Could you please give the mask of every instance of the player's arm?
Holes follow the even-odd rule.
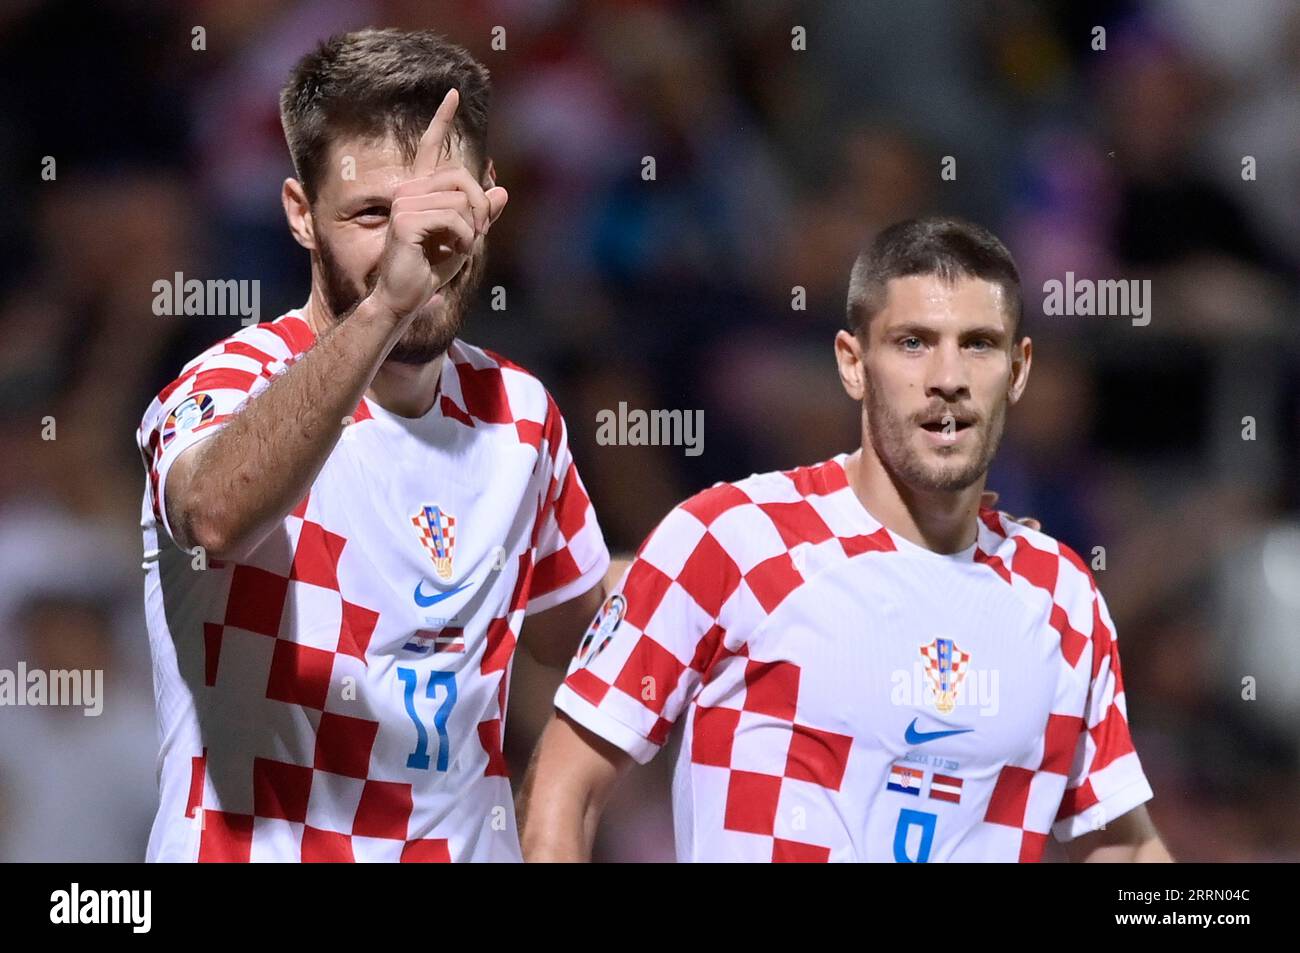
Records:
[[[505,207],[505,189],[484,190],[462,165],[439,161],[459,100],[453,89],[442,102],[423,136],[412,168],[416,175],[395,189],[378,280],[373,291],[338,325],[211,437],[183,451],[167,473],[165,500],[168,522],[180,547],[203,546],[211,558],[240,559],[258,545],[306,493],[343,431],[343,419],[352,413],[382,363],[418,311],[460,270],[475,243]]]
[[[525,627],[525,636],[521,641],[533,658],[543,665],[562,671],[566,669],[575,653],[580,639],[591,620],[595,616],[626,570],[631,560],[627,558],[613,558],[602,581],[583,594],[528,618]]]
[[[527,771],[517,804],[522,851],[527,862],[589,862],[601,814],[618,779],[634,761],[630,755],[579,725],[562,712],[557,712],[544,731]]]
[[[1063,848],[1071,862],[1115,862],[1126,863],[1159,862],[1170,863],[1174,860],[1161,840],[1150,818],[1146,806],[1142,805],[1116,819],[1101,830],[1082,835],[1066,843]]]
[[[343,419],[352,413],[404,323],[367,297],[346,320],[252,399],[212,436],[184,450],[167,473],[164,500],[173,538],[184,549],[200,545],[211,558],[239,560],[256,547],[305,495],[343,431]]]
[[[666,742],[671,728],[694,699],[716,656],[725,655],[721,634],[739,582],[739,570],[696,514],[716,507],[715,497],[729,489],[721,485],[703,492],[670,512],[642,545],[625,572],[607,574],[620,598],[603,604],[590,632],[601,635],[571,661],[569,674],[555,695],[556,714],[542,734],[520,794],[521,841],[526,860],[588,860],[600,816],[619,775],[633,762],[648,763]],[[689,561],[695,574],[677,583]]]

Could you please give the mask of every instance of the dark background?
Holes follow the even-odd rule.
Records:
[[[139,568],[142,469],[132,434],[151,396],[202,348],[239,328],[238,318],[154,316],[152,282],[172,277],[259,279],[264,321],[307,300],[308,257],[288,236],[277,195],[289,168],[276,97],[294,60],[327,34],[368,25],[436,28],[489,66],[496,86],[488,146],[512,201],[492,233],[487,288],[507,288],[505,312],[479,304],[464,337],[506,354],[541,376],[566,414],[578,462],[612,549],[631,550],[676,501],[715,481],[817,461],[857,445],[857,410],[838,387],[831,349],[855,252],[880,227],[917,213],[958,213],[990,226],[1009,244],[1021,267],[1036,365],[989,481],[1008,511],[1032,515],[1087,559],[1104,546],[1107,567],[1096,574],[1118,625],[1133,736],[1157,796],[1149,809],[1176,858],[1187,860],[1300,860],[1300,337],[1296,325],[1300,236],[1300,4],[1291,0],[1143,2],[579,2],[8,2],[0,12],[0,180],[5,183],[0,252],[0,666],[105,668],[109,702],[98,719],[63,709],[0,709],[0,859],[140,859],[153,811],[156,740]],[[666,756],[624,783],[598,846],[604,859],[671,858]],[[1043,317],[1043,281],[1078,277],[1151,279],[1155,306],[1149,327],[1118,317]],[[595,413],[623,401],[630,407],[704,410],[704,454],[688,458],[680,448],[597,446]],[[519,657],[507,747],[517,776],[548,710],[554,678]],[[490,49],[492,27],[506,27],[507,50]],[[942,157],[956,158],[956,181],[940,180]],[[791,50],[793,27],[806,28],[807,50]],[[657,159],[656,181],[640,178],[645,155]],[[791,309],[793,287],[807,289],[807,310]],[[1257,180],[1242,180],[1242,157],[1255,157]],[[55,181],[40,178],[44,156],[57,160]],[[206,30],[206,50],[192,50],[192,27]],[[45,417],[57,420],[57,439],[40,439]],[[1094,26],[1106,28],[1106,50],[1092,49]],[[1246,676],[1258,679],[1256,700],[1242,699]]]

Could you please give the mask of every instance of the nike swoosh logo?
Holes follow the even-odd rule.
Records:
[[[946,737],[973,731],[973,729],[960,729],[926,732],[917,731],[916,724],[918,719],[914,718],[907,728],[905,734],[905,739],[908,744],[918,745]]]
[[[424,596],[421,591],[423,580],[419,580],[414,592],[414,600],[417,605],[421,607],[429,607],[450,597],[470,587],[469,582],[454,589],[446,592],[436,593],[430,596]]]

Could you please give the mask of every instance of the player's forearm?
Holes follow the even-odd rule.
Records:
[[[166,493],[170,522],[182,546],[201,545],[212,558],[240,559],[257,546],[305,495],[344,430],[344,419],[351,415],[401,330],[399,319],[364,300],[353,313],[254,398],[215,435],[194,447],[193,460],[178,475],[179,460],[168,478]]]
[[[549,767],[542,769],[543,781],[538,783],[540,757],[535,757],[526,775],[517,806],[522,854],[526,862],[590,862],[600,811],[591,790],[572,785],[563,777],[553,777]]]
[[[557,716],[549,723],[538,744],[525,776],[517,804],[522,849],[525,860],[531,862],[590,862],[596,833],[605,804],[619,773],[618,768],[582,742],[565,720]]]
[[[1158,837],[1152,837],[1141,841],[1130,843],[1119,843],[1096,847],[1082,858],[1084,863],[1171,863],[1175,861]]]
[[[547,798],[541,803],[534,801],[531,809],[525,811],[521,824],[521,848],[526,862],[575,862],[584,863],[590,861],[598,817],[591,817],[590,812],[578,809],[576,802],[561,803],[553,798]]]
[[[1171,863],[1175,862],[1168,850],[1159,838],[1155,837],[1141,844],[1135,849],[1132,862],[1139,863]]]

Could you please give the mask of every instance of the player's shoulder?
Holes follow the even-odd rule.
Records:
[[[822,542],[834,534],[833,517],[826,521],[835,505],[823,506],[822,499],[848,487],[840,458],[792,470],[774,470],[715,484],[692,495],[672,508],[645,540],[637,552],[638,562],[647,563],[671,579],[684,571],[698,593],[712,586],[726,588],[728,579],[762,565],[774,568],[769,572],[760,569],[752,584],[763,586],[764,595],[775,595],[775,590],[790,581],[786,554],[803,543]]]
[[[517,423],[527,421],[545,425],[554,420],[558,426],[559,411],[553,398],[538,376],[516,362],[494,351],[474,345],[456,338],[446,352],[455,380],[448,380],[448,391],[456,390],[465,405],[463,409],[471,416],[490,423]]]
[[[271,321],[250,325],[216,342],[189,362],[182,373],[219,359],[223,362],[250,367],[255,364],[264,370],[269,366],[277,366],[293,362],[312,346],[315,340],[315,333],[298,308]]]
[[[847,480],[840,458],[833,458],[817,464],[786,470],[766,471],[728,482],[720,482],[696,494],[679,504],[679,508],[698,516],[706,523],[727,510],[739,507],[751,507],[762,512],[783,504],[796,504],[817,496],[827,496],[847,488]]]
[[[1059,599],[1071,595],[1090,600],[1097,586],[1091,568],[1073,548],[1045,531],[1028,527],[995,510],[980,508],[979,519],[983,529],[981,547],[1016,574],[1051,593]]]
[[[816,511],[817,497],[827,497],[848,487],[840,458],[833,458],[821,463],[788,470],[773,470],[715,484],[691,496],[674,507],[662,525],[680,527],[685,535],[690,536],[701,526],[712,534],[727,550],[764,544],[775,537],[791,545],[806,531],[812,531],[814,536],[825,537],[825,525]]]
[[[315,335],[299,308],[271,321],[248,326],[214,343],[185,364],[174,378],[156,394],[144,412],[141,425],[143,434],[161,424],[166,416],[183,401],[202,401],[204,395],[219,394],[248,394],[259,380],[272,377],[295,360],[313,344]]]

